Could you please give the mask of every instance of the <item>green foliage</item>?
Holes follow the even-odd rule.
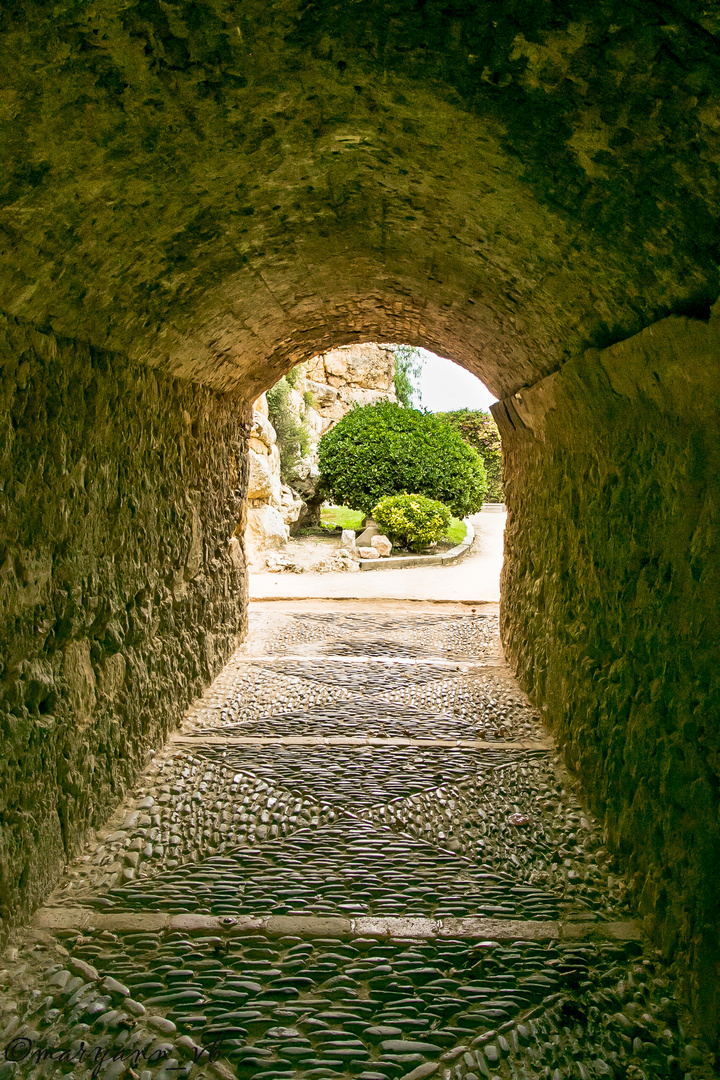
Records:
[[[364,517],[364,513],[343,507],[333,506],[325,506],[321,508],[321,523],[332,528],[339,527],[346,529],[360,530]]]
[[[383,497],[372,510],[372,514],[378,525],[394,543],[413,551],[418,551],[441,539],[448,531],[451,521],[451,511],[442,503],[418,494],[401,494]]]
[[[305,423],[296,416],[289,407],[290,387],[288,377],[284,377],[269,390],[266,395],[268,404],[269,419],[276,432],[280,459],[280,471],[283,482],[287,484],[300,459],[308,453],[310,446],[309,432]]]
[[[465,539],[467,531],[465,523],[456,517],[452,517],[449,527],[443,538],[450,541],[454,545],[460,545]]]
[[[459,432],[467,444],[475,448],[483,459],[487,476],[488,487],[486,497],[488,501],[501,503],[505,501],[504,496],[502,472],[502,459],[500,435],[494,420],[490,414],[481,410],[461,410],[434,414],[442,421],[451,425]]]
[[[284,377],[287,383],[291,388],[295,388],[303,368],[303,364],[296,364]]]
[[[482,459],[452,427],[433,416],[389,402],[379,402],[353,409],[322,437],[319,444],[319,462],[324,490],[335,502],[369,513],[383,496],[415,492],[443,502],[458,517],[479,510],[485,497],[486,477]]]
[[[412,408],[418,392],[417,382],[422,370],[423,362],[418,349],[412,346],[404,345],[394,345],[395,366],[394,383],[395,394],[400,404],[408,408]]]

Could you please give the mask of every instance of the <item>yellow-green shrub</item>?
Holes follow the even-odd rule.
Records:
[[[442,503],[417,494],[401,494],[383,497],[372,510],[372,515],[382,531],[386,533],[393,543],[414,551],[421,550],[444,536],[450,524],[451,511]]]

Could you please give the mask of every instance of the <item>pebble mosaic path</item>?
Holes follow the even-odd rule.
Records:
[[[585,810],[538,717],[519,691],[500,656],[496,615],[425,605],[347,611],[340,605],[255,605],[250,638],[188,716],[106,828],[93,838],[29,929],[17,935],[0,972],[0,1078],[61,1076],[166,1080],[177,1077],[396,1080],[595,1080],[686,1080],[714,1076],[711,1056],[694,1035],[657,956],[643,944],[597,824]]]

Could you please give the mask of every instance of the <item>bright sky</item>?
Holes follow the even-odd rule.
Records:
[[[475,376],[449,359],[442,358],[424,349],[419,349],[424,362],[419,384],[421,400],[415,404],[432,412],[450,411],[464,408],[488,410],[490,404],[494,403],[497,399]]]

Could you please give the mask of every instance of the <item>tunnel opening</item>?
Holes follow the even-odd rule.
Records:
[[[5,916],[9,922],[41,900],[91,823],[100,826],[159,742],[173,729],[180,709],[217,675],[243,633],[247,581],[241,540],[237,533],[247,481],[250,410],[245,402],[36,330],[17,320],[6,320],[6,415],[16,434],[6,443],[7,509],[14,548],[4,579],[12,629],[6,650],[6,725],[17,751],[7,777]],[[508,515],[501,618],[505,651],[525,690],[549,720],[595,811],[604,817],[609,847],[624,852],[645,923],[669,957],[676,957],[687,994],[703,1023],[715,990],[687,938],[702,912],[710,928],[716,898],[704,871],[714,858],[712,813],[716,791],[712,757],[697,749],[714,739],[697,700],[702,687],[711,701],[716,679],[708,654],[698,647],[712,621],[712,513],[716,454],[710,428],[695,420],[712,398],[716,323],[675,316],[599,353],[590,351],[534,385],[502,399],[492,408],[505,442]],[[680,603],[688,625],[680,640],[673,614]],[[53,712],[32,717],[38,700],[53,701]],[[666,852],[683,835],[683,848],[669,864]],[[38,505],[51,526],[38,538]],[[712,956],[714,930],[707,929],[704,957]],[[89,451],[85,433],[91,426],[98,433]],[[673,749],[682,730],[682,757]]]
[[[253,403],[253,428],[250,441],[250,480],[245,542],[250,565],[256,572],[271,564],[276,571],[313,569],[357,569],[345,559],[345,547],[333,562],[329,527],[356,533],[345,537],[355,557],[355,540],[376,524],[370,516],[376,503],[385,497],[416,495],[443,504],[434,510],[449,518],[436,537],[433,526],[419,549],[430,555],[457,548],[473,531],[462,522],[467,515],[479,512],[486,503],[504,511],[500,435],[487,407],[497,400],[474,375],[447,359],[410,346],[363,343],[324,352],[297,366]],[[408,536],[394,531],[394,558],[410,555]],[[321,450],[339,423],[335,437],[342,439],[323,464]],[[353,432],[341,436],[350,421],[346,419],[353,410]],[[390,407],[379,413],[376,407],[384,402]],[[364,570],[368,559],[357,564]]]
[[[383,339],[421,343],[459,360],[492,387],[508,465],[508,519],[501,619],[505,651],[523,687],[545,714],[607,829],[609,845],[625,852],[646,933],[678,967],[677,984],[711,1041],[718,1035],[718,701],[718,396],[717,239],[717,17],[707,6],[691,15],[648,1],[628,16],[617,4],[525,5],[403,6],[390,17],[379,5],[276,4],[270,18],[199,0],[190,13],[155,4],[87,7],[22,5],[3,13],[2,57],[8,92],[4,128],[13,161],[0,195],[3,377],[0,401],[2,668],[2,927],[28,916],[49,892],[89,828],[100,826],[191,700],[215,677],[245,631],[246,567],[237,523],[243,514],[251,401],[285,371],[320,348]],[[694,1067],[681,1052],[670,1072]],[[501,960],[483,973],[506,977]],[[580,947],[566,970],[582,967]]]

